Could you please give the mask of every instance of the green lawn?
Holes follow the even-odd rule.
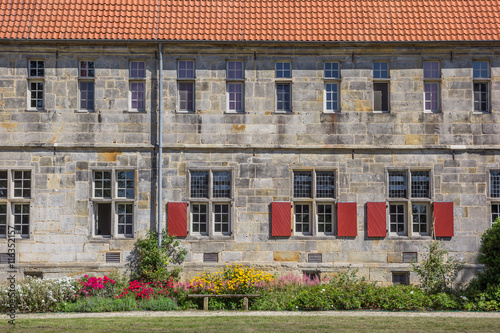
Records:
[[[500,332],[500,320],[496,318],[467,318],[435,317],[431,318],[421,317],[390,317],[304,316],[248,316],[215,316],[213,317],[155,317],[89,318],[45,319],[17,319],[14,328],[5,320],[0,323],[0,332],[97,332],[201,332],[205,333],[212,332],[222,333],[229,332],[329,332],[393,332],[397,331],[408,332]]]

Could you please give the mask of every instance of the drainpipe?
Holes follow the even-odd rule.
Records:
[[[161,249],[162,241],[162,218],[163,212],[162,208],[163,204],[162,185],[162,170],[163,148],[163,140],[162,136],[163,130],[162,104],[163,76],[163,62],[162,47],[162,43],[159,43],[158,47],[159,49],[159,82],[158,87],[159,91],[158,96],[159,103],[158,112],[159,121],[158,132],[158,173],[157,177],[158,181],[158,196],[157,194],[158,202],[158,231],[159,235],[158,242],[159,249]]]

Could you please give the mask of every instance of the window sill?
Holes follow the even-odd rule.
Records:
[[[274,111],[273,114],[282,115],[294,115],[294,112],[290,110],[291,111]]]
[[[484,111],[482,112],[474,111],[473,110],[472,115],[478,115],[476,116],[483,115],[490,115],[491,113],[491,111]]]
[[[221,240],[225,241],[230,240],[234,240],[234,233],[233,233],[229,235],[223,235],[219,234],[215,235],[202,235],[198,234],[192,235],[188,234],[188,235],[185,239],[185,240],[193,242],[198,242],[210,240],[211,241]]]
[[[145,114],[147,113],[146,110],[123,110],[123,113],[127,113],[128,115],[128,113],[137,114]]]
[[[433,238],[429,235],[408,236],[407,235],[403,236],[393,235],[389,235],[385,238],[388,240],[403,240],[407,241],[418,240],[429,240]]]
[[[376,114],[390,114],[390,110],[384,111],[380,111],[374,110],[373,113]]]
[[[25,112],[47,112],[48,110],[47,111],[44,107],[43,109],[26,109]]]
[[[107,243],[112,240],[135,240],[135,236],[125,237],[127,236],[114,236],[116,237],[110,236],[105,236],[93,235],[95,236],[91,236],[89,240],[90,243]]]

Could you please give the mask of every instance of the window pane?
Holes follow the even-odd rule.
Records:
[[[430,179],[428,171],[411,171],[411,194],[412,198],[430,198]]]
[[[310,228],[309,209],[309,205],[307,205],[295,204],[295,231],[298,232],[305,233],[309,233]]]
[[[312,198],[312,172],[308,171],[294,171],[294,182],[293,187],[294,193],[294,197],[299,198]]]
[[[14,175],[13,179],[14,183],[14,197],[18,197],[29,198],[31,197],[31,172],[29,171],[16,171],[12,174]]]
[[[179,102],[179,111],[194,111],[194,83],[192,82],[179,82],[178,86]]]
[[[376,79],[385,79],[389,78],[388,63],[386,62],[374,62],[373,65],[373,78]]]
[[[406,172],[402,171],[403,172],[389,172],[389,197],[394,198],[406,198],[407,194]]]
[[[289,62],[277,62],[275,65],[275,77],[278,78],[291,78],[291,63]]]
[[[500,170],[493,170],[495,171],[490,171],[490,196],[493,198],[500,198]]]
[[[423,63],[424,75],[424,79],[435,79],[440,78],[440,69],[439,62],[437,61],[427,61]]]
[[[214,207],[214,231],[218,233],[222,232],[226,234],[229,230],[229,204],[215,204]]]
[[[291,105],[290,84],[288,83],[278,83],[277,82],[276,87],[277,110],[278,111],[283,111],[287,112],[291,111]]]
[[[213,198],[230,198],[231,194],[231,173],[227,171],[213,171]]]
[[[191,197],[196,198],[208,198],[208,171],[192,171],[191,174]]]
[[[207,208],[205,204],[192,204],[192,228],[193,232],[200,233],[206,233],[207,229],[207,215],[206,217],[207,212]]]
[[[339,72],[339,63],[335,62],[324,63],[324,78],[327,79],[337,79],[340,77]]]
[[[228,93],[228,111],[235,112],[239,112],[243,111],[243,84],[241,83],[230,83],[227,85]]]
[[[388,83],[383,83],[377,82],[379,83],[373,83],[374,95],[374,111],[381,111],[388,112],[389,110],[389,87]]]
[[[325,83],[325,111],[332,112],[334,112],[338,111],[338,84],[336,83]]]
[[[179,60],[178,65],[178,79],[194,79],[194,61],[188,60]]]
[[[482,79],[489,78],[489,62],[487,61],[474,61],[473,64],[473,76],[476,80],[478,78]]]
[[[243,66],[243,62],[239,61],[228,61],[227,64],[227,78],[228,80],[235,79],[243,79],[244,77]]]
[[[321,198],[335,198],[335,173],[331,171],[317,171],[316,174],[316,197]]]

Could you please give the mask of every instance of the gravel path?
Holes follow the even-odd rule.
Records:
[[[16,314],[16,319],[41,319],[64,318],[82,318],[89,317],[100,318],[123,317],[197,317],[220,316],[321,316],[325,316],[336,317],[341,316],[356,317],[360,316],[367,317],[371,316],[374,317],[459,317],[482,318],[498,318],[500,321],[500,312],[405,312],[373,311],[328,311],[314,312],[260,311],[164,311],[153,312],[151,311],[132,311],[128,312],[83,313],[48,313],[26,314]]]

